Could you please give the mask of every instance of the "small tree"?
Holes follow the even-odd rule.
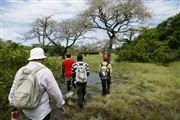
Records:
[[[51,18],[51,16],[46,16],[48,17],[39,18],[35,20],[32,25],[32,29],[28,32],[25,35],[25,40],[33,40],[38,39],[40,45],[44,46],[46,45],[53,44],[58,49],[59,55],[62,55],[63,60],[65,57],[65,53],[66,53],[68,48],[75,44],[75,43],[78,39],[82,39],[84,34],[86,33],[88,29],[88,25],[86,21],[86,19],[80,18],[75,19],[71,19],[65,20],[59,23]],[[61,46],[65,43],[64,47]]]
[[[50,17],[52,16],[48,16],[41,18],[37,18],[31,25],[32,28],[26,33],[25,34],[25,40],[32,40],[37,39],[40,45],[43,46],[47,45],[51,42],[49,42],[47,36],[51,36],[53,34],[54,36],[56,31],[57,32],[56,30],[57,22]]]
[[[65,44],[65,46],[62,52],[63,54],[63,56],[65,56],[65,52],[66,54],[68,48],[74,45],[77,40],[83,39],[86,37],[84,36],[87,31],[88,33],[89,27],[88,28],[89,24],[90,23],[87,23],[86,19],[80,18],[78,18],[73,20],[71,19],[62,21],[61,23],[60,21],[59,28],[59,35],[60,39],[59,39],[55,42],[64,42]]]

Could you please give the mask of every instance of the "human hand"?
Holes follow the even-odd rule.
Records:
[[[63,107],[59,108],[60,112],[62,112],[63,114],[64,110],[64,106],[61,106]]]
[[[16,111],[11,111],[11,120],[19,120],[19,113],[16,109]]]
[[[74,84],[76,84],[76,81],[74,81]]]

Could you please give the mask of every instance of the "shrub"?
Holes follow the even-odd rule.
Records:
[[[0,43],[0,66],[1,64],[0,71],[0,92],[1,90],[0,99],[0,108],[1,110],[0,115],[0,119],[2,118],[3,120],[7,119],[8,120],[10,119],[10,115],[8,103],[8,96],[13,80],[16,73],[19,68],[27,63],[28,53],[29,55],[28,50],[27,51],[24,47],[17,45],[15,47],[15,44],[10,44]]]

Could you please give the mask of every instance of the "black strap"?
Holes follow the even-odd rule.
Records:
[[[101,63],[101,67],[104,66],[103,64],[104,63]],[[109,63],[107,63],[107,65],[104,65],[107,66],[108,68]]]

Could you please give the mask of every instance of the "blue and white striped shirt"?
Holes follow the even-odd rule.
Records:
[[[77,71],[78,64],[81,65],[83,65],[86,71],[87,75],[89,75],[89,65],[86,63],[82,61],[79,61],[77,62],[72,65],[72,74],[76,74],[76,69]]]

